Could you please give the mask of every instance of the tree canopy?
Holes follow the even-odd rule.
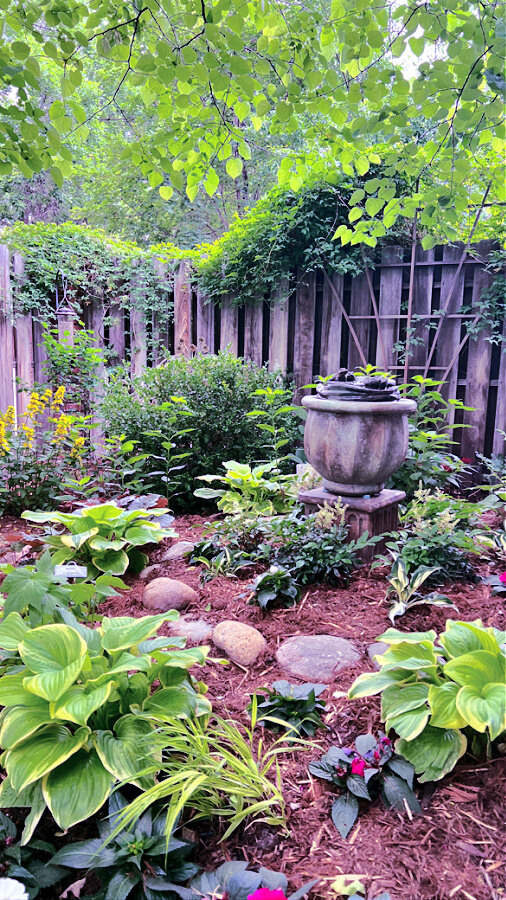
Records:
[[[77,133],[84,141],[107,110],[125,120],[123,156],[137,167],[163,200],[170,201],[175,190],[184,190],[192,202],[200,191],[213,198],[224,174],[240,183],[254,150],[267,145],[276,159],[278,182],[296,192],[308,177],[335,170],[364,180],[351,197],[348,220],[336,230],[342,242],[374,244],[402,216],[410,218],[417,212],[422,229],[455,238],[463,221],[471,222],[483,203],[500,203],[503,189],[504,51],[506,32],[501,3],[492,0],[400,0],[260,0],[151,0],[120,3],[96,0],[85,5],[65,0],[0,0],[5,25],[0,41],[1,116],[0,125],[0,174],[20,173],[28,178],[47,169],[58,186],[74,165],[71,144]],[[86,97],[85,71],[91,53],[108,62],[109,73],[100,96]],[[39,100],[48,58],[59,71],[59,95],[47,107]],[[148,134],[137,129],[132,112],[132,96],[141,115],[151,118]],[[406,52],[419,61],[411,74],[406,70]],[[437,239],[428,232],[425,247]],[[398,191],[400,181],[411,189]]]

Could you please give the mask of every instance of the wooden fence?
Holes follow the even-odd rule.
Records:
[[[412,270],[411,250],[393,246],[384,247],[380,265],[354,278],[319,271],[311,273],[297,272],[278,287],[272,297],[241,307],[234,306],[233,298],[226,298],[220,307],[205,303],[205,298],[191,288],[189,263],[183,261],[172,285],[167,283],[168,301],[174,303],[174,322],[162,328],[154,315],[146,322],[137,311],[91,305],[85,312],[85,323],[96,335],[97,343],[112,349],[115,362],[128,356],[133,376],[145,366],[158,364],[164,348],[173,353],[216,352],[227,347],[235,354],[295,376],[299,397],[303,386],[342,367],[352,368],[369,363],[393,371],[401,382],[418,374],[444,381],[443,396],[461,400],[472,409],[455,412],[455,422],[469,427],[457,431],[461,455],[474,458],[477,453],[506,453],[505,439],[500,432],[506,430],[506,321],[503,325],[503,345],[490,343],[490,332],[484,327],[476,337],[469,337],[467,326],[479,326],[478,301],[493,279],[483,268],[492,243],[482,241],[465,254],[462,246],[437,247],[427,252],[417,247]],[[2,359],[0,375],[0,410],[13,401],[16,377],[25,384],[43,380],[43,353],[40,323],[28,316],[11,320],[10,265],[19,274],[23,261],[17,256],[9,262],[8,248],[0,246],[0,344]],[[17,394],[18,413],[24,410],[26,394]],[[60,332],[72,324],[60,316]],[[407,362],[405,350],[407,332],[410,340]]]

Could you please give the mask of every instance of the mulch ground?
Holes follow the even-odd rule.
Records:
[[[339,874],[354,874],[366,883],[370,899],[388,890],[393,900],[496,900],[506,897],[506,758],[480,763],[466,755],[447,778],[418,790],[424,815],[413,817],[375,805],[364,810],[348,839],[343,841],[329,818],[333,795],[326,784],[308,775],[307,762],[320,756],[331,744],[350,745],[359,733],[380,730],[379,699],[352,701],[343,696],[357,675],[372,668],[366,650],[390,624],[387,616],[385,571],[364,567],[357,571],[346,589],[315,586],[305,591],[298,607],[265,614],[247,601],[249,579],[217,578],[202,586],[199,567],[190,568],[185,561],[160,561],[171,541],[166,541],[150,554],[150,564],[160,563],[152,577],[165,576],[182,580],[195,589],[200,599],[185,610],[184,616],[213,623],[232,618],[257,627],[268,641],[267,655],[247,669],[231,663],[226,669],[212,661],[200,676],[206,682],[215,713],[249,724],[245,709],[254,690],[285,676],[275,661],[275,651],[282,641],[293,635],[328,633],[351,640],[362,653],[361,665],[341,671],[323,695],[327,705],[327,732],[319,732],[311,750],[293,750],[282,760],[283,794],[286,802],[288,834],[254,822],[221,844],[219,822],[214,833],[200,830],[197,863],[212,869],[228,859],[245,859],[254,867],[262,865],[285,873],[293,891],[312,878],[322,879],[316,893],[328,897],[331,883]],[[448,617],[470,620],[481,618],[484,624],[504,629],[506,617],[502,598],[491,596],[488,585],[446,584],[443,590],[457,606],[459,611],[420,607],[406,614],[396,625],[406,631],[442,630]],[[143,616],[144,580],[126,578],[129,590],[101,605],[102,614]],[[173,522],[180,539],[195,540],[201,536],[204,519],[188,515]],[[1,523],[0,556],[2,552],[1,535],[16,530],[16,521]],[[479,574],[489,574],[490,564],[478,563]],[[273,739],[268,731],[264,736],[268,745]]]

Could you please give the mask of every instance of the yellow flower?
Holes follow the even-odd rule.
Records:
[[[3,418],[4,423],[6,428],[9,429],[13,427],[15,420],[15,412],[13,406],[9,406]]]
[[[59,386],[56,390],[54,394],[51,406],[51,411],[57,411],[58,407],[62,405],[64,400],[65,390],[65,386]]]
[[[67,434],[70,429],[71,425],[70,417],[62,413],[56,421],[56,428],[53,435],[52,439],[52,443],[57,444],[65,438]]]
[[[23,448],[28,449],[32,449],[34,444],[35,432],[34,428],[26,424],[22,424],[21,428],[24,434],[25,438],[23,444]]]
[[[8,452],[10,448],[6,438],[6,427],[4,419],[0,418],[0,452],[4,453]]]
[[[80,459],[84,452],[85,439],[84,436],[77,436],[74,441],[71,452],[71,457]]]

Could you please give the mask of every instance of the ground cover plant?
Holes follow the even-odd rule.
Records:
[[[317,698],[325,689],[325,685],[307,683],[299,685],[291,684],[285,680],[280,680],[273,683],[271,689],[265,688],[262,693],[254,694],[247,708],[250,713],[259,720],[259,724],[275,731],[285,730],[312,737],[317,729],[325,727],[322,717],[326,709],[325,703]]]

